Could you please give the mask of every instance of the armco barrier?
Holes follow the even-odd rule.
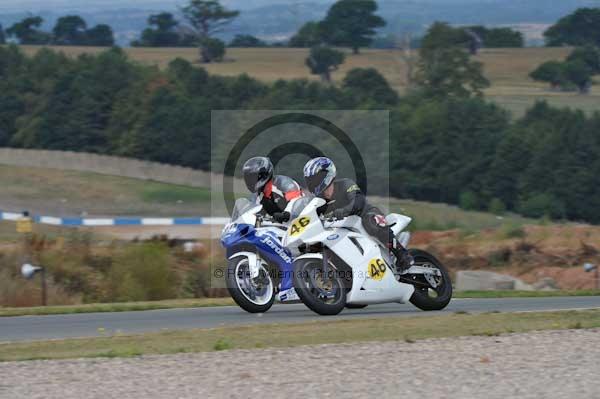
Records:
[[[184,226],[213,225],[223,225],[229,222],[230,218],[220,217],[206,217],[184,218],[145,218],[127,217],[105,218],[77,218],[69,217],[63,218],[48,216],[32,216],[32,220],[36,223],[58,226],[77,227],[82,226],[91,227],[114,226],[169,226],[173,225]],[[15,221],[22,217],[22,213],[0,212],[0,220],[4,220]]]

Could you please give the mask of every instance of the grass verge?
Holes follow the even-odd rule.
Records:
[[[468,291],[454,292],[453,298],[511,298],[515,297],[519,298],[530,297],[554,297],[577,296],[600,296],[600,290],[579,290],[567,291],[563,290],[555,291],[518,291],[512,290],[510,291]]]
[[[0,344],[0,361],[76,358],[87,357],[128,357],[153,354],[165,354],[276,347],[289,347],[305,345],[381,341],[405,341],[408,345],[419,339],[475,335],[494,336],[505,333],[514,333],[538,330],[551,330],[600,327],[600,314],[600,310],[527,313],[452,314],[441,316],[425,317],[327,321],[323,320],[308,323],[241,326],[143,334],[138,335],[44,341]]]
[[[185,299],[143,302],[109,303],[56,306],[39,307],[7,308],[0,307],[0,317],[45,315],[66,314],[112,312],[139,311],[166,309],[223,306],[228,306],[235,305],[232,299],[228,298],[213,298]],[[575,291],[474,291],[454,292],[453,298],[509,298],[516,297],[520,298],[531,297],[589,296],[600,296],[600,290],[579,290]]]

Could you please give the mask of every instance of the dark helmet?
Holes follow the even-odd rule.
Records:
[[[254,157],[244,162],[243,169],[244,180],[249,191],[253,193],[257,193],[263,190],[264,186],[273,178],[273,166],[270,160],[265,157]]]
[[[318,157],[310,160],[306,163],[303,170],[306,184],[309,191],[319,197],[325,189],[332,183],[336,176],[336,167],[331,159],[324,157]]]

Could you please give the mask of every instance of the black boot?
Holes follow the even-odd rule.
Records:
[[[398,272],[401,272],[411,267],[414,263],[414,259],[406,249],[399,243],[394,240],[390,249],[396,259],[396,267]]]

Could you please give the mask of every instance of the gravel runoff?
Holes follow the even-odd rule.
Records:
[[[277,349],[251,350],[236,350],[206,353],[147,356],[123,359],[90,359],[13,362],[0,363],[0,398],[123,398],[221,398],[278,397],[295,398],[334,397],[373,397],[392,398],[415,397],[438,398],[600,398],[600,329],[552,331],[505,335],[494,337],[468,337],[425,340],[413,343],[397,342],[324,345]]]

